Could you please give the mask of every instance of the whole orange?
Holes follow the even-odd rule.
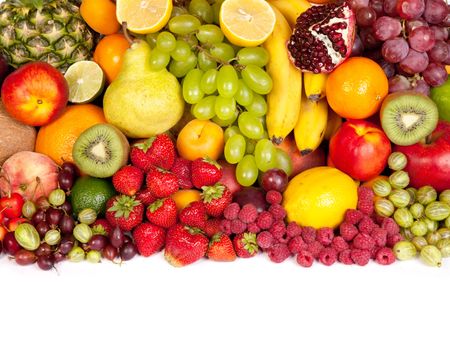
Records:
[[[91,126],[101,123],[106,123],[104,116],[103,111],[100,107],[90,104],[76,105],[67,107],[61,116],[52,122],[40,128],[36,140],[35,151],[46,155],[53,159],[57,164],[61,164],[65,161],[73,162],[72,153],[73,145],[80,134]]]
[[[120,25],[117,20],[116,15],[116,6],[114,2],[110,0],[83,0],[80,7],[80,11],[81,15],[86,22],[92,29],[101,34],[106,35],[116,33],[120,29]]]
[[[191,203],[195,201],[199,201],[201,199],[200,195],[200,191],[193,189],[183,189],[185,190],[180,190],[172,195],[171,196],[174,201],[175,201],[176,205],[178,211],[180,211],[190,204]]]
[[[126,50],[130,47],[130,43],[127,40],[123,34],[112,34],[106,36],[102,39],[98,43],[94,52],[93,58],[96,63],[98,63],[103,70],[106,76],[108,83],[111,83],[117,76],[121,68],[124,54]]]
[[[329,74],[326,85],[326,94],[329,105],[340,116],[351,119],[364,119],[373,115],[379,111],[382,102],[384,98],[388,93],[388,80],[383,70],[377,63],[370,59],[363,57],[351,57]]]

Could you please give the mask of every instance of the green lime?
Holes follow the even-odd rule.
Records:
[[[73,103],[85,103],[93,101],[97,97],[99,96],[103,89],[105,81],[105,76],[103,71],[99,65],[92,61],[78,61],[70,66],[65,73],[65,78],[69,87],[69,101]]]
[[[89,208],[93,209],[99,214],[104,214],[107,200],[116,194],[116,192],[111,182],[105,179],[96,178],[88,176],[84,176],[77,179],[72,189],[70,197],[74,213],[77,214],[84,209]]]
[[[430,96],[436,104],[438,108],[439,114],[439,118],[450,122],[450,79],[446,79],[448,80],[442,85],[431,89]]]

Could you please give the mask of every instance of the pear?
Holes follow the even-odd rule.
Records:
[[[107,122],[117,127],[127,136],[131,138],[147,138],[165,132],[177,124],[183,114],[184,108],[184,102],[180,85],[176,77],[165,69],[154,71],[149,67],[151,49],[145,41],[137,39],[125,53],[123,64],[117,77],[106,90],[103,103],[104,111]]]

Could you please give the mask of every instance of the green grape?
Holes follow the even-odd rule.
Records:
[[[225,120],[220,119],[216,116],[211,119],[214,123],[224,128],[225,128],[231,125],[236,121],[238,115],[237,112],[234,116],[229,119],[225,119]]]
[[[171,52],[171,56],[174,60],[179,61],[185,61],[192,53],[190,46],[184,41],[180,40],[177,40],[175,49]]]
[[[249,139],[247,137],[246,142],[246,154],[254,154],[254,151],[256,146],[257,140]]]
[[[192,0],[189,5],[188,9],[190,13],[196,16],[201,18],[204,22],[208,23],[212,23],[214,19],[214,13],[212,8],[208,2],[207,0]]]
[[[260,67],[264,67],[268,63],[269,59],[269,55],[266,49],[262,47],[246,47],[239,50],[237,54],[237,62],[243,65],[247,65],[251,64]]]
[[[250,186],[254,184],[258,177],[258,169],[256,165],[255,157],[252,155],[245,155],[241,161],[238,164],[236,168],[236,178],[239,184],[246,187]]]
[[[169,64],[170,60],[170,55],[167,53],[162,51],[157,48],[156,48],[151,51],[150,56],[149,63],[151,70],[155,71],[159,71],[163,69]]]
[[[202,99],[196,104],[192,106],[192,113],[197,119],[204,120],[210,119],[214,117],[215,113],[215,104],[216,96],[211,95],[213,96],[207,96]]]
[[[210,49],[210,52],[212,56],[218,59],[223,61],[228,62],[234,58],[234,50],[232,46],[226,43],[218,43],[213,45]]]
[[[169,70],[174,76],[178,78],[182,78],[184,76],[191,70],[195,67],[197,63],[197,59],[196,55],[192,53],[185,61],[180,61],[172,60],[169,65]]]
[[[257,165],[260,170],[264,172],[268,170],[276,167],[276,149],[270,140],[266,139],[260,139],[256,145],[255,150],[255,160]]]
[[[222,4],[224,0],[217,0],[212,4],[213,16],[213,22],[218,25],[220,24],[220,9]]]
[[[217,89],[217,79],[218,71],[215,69],[209,69],[204,73],[200,82],[200,86],[202,90],[205,94],[213,94]]]
[[[163,31],[158,34],[156,41],[156,48],[162,52],[169,53],[175,49],[176,45],[176,40],[175,36],[171,33],[167,31]]]
[[[254,117],[251,113],[247,112],[240,113],[238,120],[238,125],[243,135],[251,139],[261,139],[264,132],[264,128],[262,124],[258,118]]]
[[[189,13],[188,12],[188,10],[184,7],[174,6],[171,13],[171,18],[177,17],[181,15]]]
[[[249,87],[255,92],[263,95],[267,94],[271,91],[273,84],[272,80],[268,73],[261,68],[255,65],[248,65],[242,70],[241,74],[243,79]]]
[[[292,173],[293,167],[291,158],[286,152],[279,148],[275,148],[276,156],[276,163],[275,167],[279,169],[282,169],[289,177]]]
[[[205,51],[200,51],[198,54],[198,62],[199,68],[203,70],[204,71],[208,71],[206,70],[212,69],[216,70],[217,66],[217,62],[215,60],[211,58],[209,53]]]
[[[258,94],[253,94],[253,99],[252,103],[247,106],[246,107],[247,111],[252,113],[255,117],[261,117],[266,115],[267,111],[267,105],[266,101],[264,97]]]
[[[151,33],[146,35],[146,40],[149,45],[152,49],[156,47],[157,35],[157,33]]]
[[[228,98],[230,98],[234,96],[237,90],[238,86],[238,77],[236,71],[233,66],[229,65],[225,65],[220,68],[217,77],[217,88],[219,95]]]
[[[228,98],[221,96],[217,96],[215,103],[215,113],[219,119],[225,120],[229,120],[235,116],[236,108],[236,103],[233,97],[229,98]]]
[[[200,83],[203,73],[200,69],[194,69],[189,71],[185,77],[183,81],[182,87],[183,97],[187,103],[191,104],[195,104],[199,102],[203,98],[204,94],[200,87]]]
[[[198,44],[198,39],[197,39],[195,34],[187,34],[189,35],[179,36],[178,35],[178,39],[180,39],[187,43],[191,48],[191,49],[195,48]]]
[[[184,35],[192,33],[196,31],[202,25],[199,19],[189,14],[181,14],[181,15],[171,18],[168,23],[169,29],[172,33],[180,35]]]
[[[234,125],[233,126],[229,126],[224,132],[224,141],[227,142],[227,140],[231,138],[232,136],[236,135],[240,135],[241,133],[238,127]]]
[[[238,83],[238,87],[236,93],[233,98],[235,98],[237,103],[242,106],[247,106],[251,104],[253,100],[253,92],[246,84],[242,79],[239,79]]]
[[[198,40],[202,43],[213,44],[219,43],[223,41],[224,37],[224,35],[221,30],[217,25],[209,24],[204,25],[200,26],[196,35]]]
[[[231,164],[235,164],[241,161],[245,154],[246,146],[246,142],[244,137],[240,134],[236,134],[230,138],[226,143],[224,149],[224,153],[226,161]]]

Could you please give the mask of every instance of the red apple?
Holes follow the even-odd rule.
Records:
[[[411,186],[418,188],[425,185],[430,185],[439,192],[450,189],[450,122],[443,121],[439,121],[437,127],[425,142],[421,142],[408,146],[394,146],[394,151],[398,151],[404,153],[407,158],[407,165],[405,170],[408,172]]]
[[[44,62],[33,62],[24,65],[5,78],[1,91],[1,95],[4,106],[10,115],[27,125],[37,126],[41,126],[48,123],[60,115],[66,106],[68,101],[69,92],[68,85],[63,75],[55,68],[49,64]]]
[[[386,166],[388,158],[391,152],[391,143],[381,128],[372,123],[362,120],[349,120],[344,123],[330,141],[329,150],[330,161],[335,167],[349,175],[356,180],[366,181],[380,174]]]
[[[236,166],[228,163],[224,160],[219,160],[218,162],[219,164],[222,168],[222,174],[223,172],[222,178],[218,181],[221,183],[227,186],[231,192],[233,194],[241,190],[243,188],[242,187],[237,181],[235,173]]]

